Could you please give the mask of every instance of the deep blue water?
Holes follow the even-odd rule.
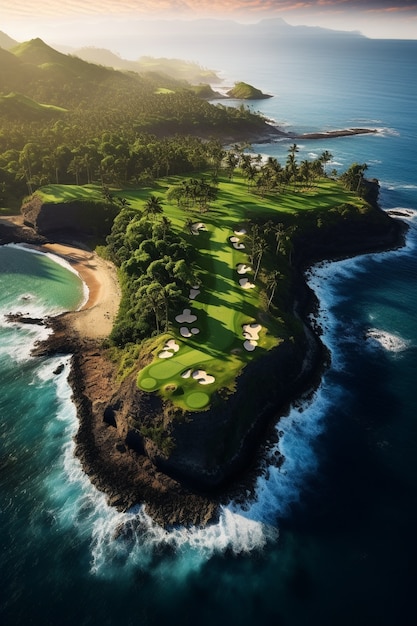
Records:
[[[381,207],[408,209],[410,227],[406,247],[396,251],[318,266],[308,276],[322,303],[318,319],[333,361],[312,401],[299,403],[278,425],[283,434],[278,447],[287,459],[280,470],[270,466],[259,480],[256,498],[243,508],[233,504],[224,509],[219,523],[205,530],[179,528],[169,533],[153,525],[141,508],[123,515],[107,507],[104,497],[89,484],[73,454],[72,437],[78,426],[67,383],[68,357],[37,360],[29,357],[30,345],[45,332],[41,327],[30,329],[7,324],[2,314],[17,310],[38,315],[78,306],[84,295],[77,277],[51,260],[13,247],[0,247],[0,573],[0,616],[3,624],[103,624],[245,624],[407,626],[415,623],[417,496],[417,428],[415,390],[417,375],[417,157],[416,82],[417,42],[354,41],[352,45],[344,44],[253,50],[244,59],[237,53],[209,65],[224,70],[225,80],[246,80],[276,96],[254,107],[289,128],[300,131],[360,126],[379,127],[379,135],[306,142],[300,146],[299,159],[328,150],[334,155],[331,167],[342,171],[355,161],[369,164],[368,174],[381,180]],[[285,160],[289,143],[253,146],[255,151]],[[61,375],[52,373],[61,362],[66,367]]]

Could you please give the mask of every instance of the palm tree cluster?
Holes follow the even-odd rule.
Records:
[[[217,187],[208,183],[204,178],[194,179],[184,180],[179,184],[173,186],[168,192],[167,196],[169,200],[175,200],[179,206],[185,209],[193,209],[197,206],[201,213],[209,211],[209,204],[217,199]]]
[[[239,167],[248,183],[248,190],[252,189],[263,196],[267,193],[284,191],[291,184],[295,187],[301,185],[308,188],[312,186],[315,180],[322,176],[326,176],[326,164],[332,159],[332,155],[326,150],[316,159],[312,161],[306,159],[298,163],[296,156],[299,150],[298,146],[294,143],[289,148],[285,166],[281,165],[276,158],[269,156],[264,162],[261,155],[253,155],[245,151],[249,146],[235,146],[226,153],[223,163],[228,176],[231,180],[235,170]]]
[[[0,174],[9,193],[22,196],[26,193],[33,193],[38,187],[48,184],[82,184],[99,183],[103,185],[119,185],[149,183],[156,178],[170,174],[193,172],[208,167],[216,167],[218,144],[216,140],[205,142],[195,137],[177,135],[172,137],[159,139],[155,136],[146,134],[138,135],[132,140],[122,134],[105,132],[101,136],[85,140],[78,137],[74,141],[67,133],[67,129],[56,128],[56,134],[52,129],[37,141],[27,141],[20,149],[14,148],[12,141],[2,153],[0,135]]]
[[[368,167],[366,163],[363,164],[353,163],[346,172],[341,175],[340,179],[347,189],[351,191],[355,191],[358,195],[363,196],[366,192],[366,188],[364,185],[364,174]]]
[[[170,219],[162,214],[163,210],[161,199],[152,194],[145,203],[143,212],[126,207],[122,209],[114,221],[111,233],[107,239],[107,252],[109,257],[119,268],[122,290],[122,303],[110,339],[114,345],[123,346],[131,342],[136,343],[156,332],[167,331],[172,317],[187,301],[185,295],[190,286],[197,281],[193,268],[194,248],[172,232]]]

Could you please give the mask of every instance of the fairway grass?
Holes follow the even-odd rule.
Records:
[[[279,221],[280,215],[294,216],[300,211],[325,211],[343,203],[363,203],[358,197],[343,190],[338,183],[330,179],[324,179],[311,191],[290,190],[279,196],[261,197],[248,192],[247,183],[239,175],[232,181],[223,178],[219,186],[218,197],[209,211],[202,216],[196,211],[191,213],[192,218],[206,227],[196,235],[185,235],[184,224],[190,213],[167,201],[165,192],[173,184],[180,182],[181,178],[172,177],[153,192],[162,198],[164,211],[175,226],[198,250],[197,265],[201,277],[200,292],[189,301],[188,308],[197,319],[189,323],[175,322],[169,337],[177,341],[181,349],[168,359],[157,358],[169,336],[161,337],[161,345],[154,353],[153,361],[139,373],[137,383],[142,390],[155,392],[187,411],[200,410],[209,406],[213,394],[221,389],[233,390],[237,376],[251,360],[258,358],[287,338],[288,332],[284,325],[265,313],[265,306],[258,279],[254,288],[245,289],[239,282],[243,277],[252,284],[253,274],[248,255],[248,237],[244,228],[252,218]],[[213,381],[203,387],[189,372],[204,370]],[[200,332],[187,338],[180,333],[180,327],[197,327]],[[244,334],[244,325],[257,325],[256,337],[251,338]],[[146,198],[133,192],[127,197],[132,204]],[[247,268],[245,274],[237,271],[242,267]],[[258,320],[262,312],[266,322]]]
[[[234,392],[236,378],[246,365],[290,337],[292,333],[286,323],[292,312],[274,309],[273,317],[266,305],[265,285],[260,273],[256,281],[249,257],[250,243],[249,225],[251,221],[295,223],[300,212],[309,211],[319,215],[345,203],[353,204],[361,209],[367,204],[353,193],[345,191],[338,182],[324,177],[310,190],[288,188],[284,193],[261,196],[248,190],[248,183],[238,173],[233,180],[222,178],[218,187],[218,196],[208,211],[201,214],[197,209],[185,210],[168,199],[167,192],[173,186],[181,183],[185,177],[173,176],[159,180],[150,187],[135,189],[111,189],[114,200],[124,199],[132,209],[143,210],[145,201],[152,195],[161,198],[164,215],[169,218],[173,230],[196,248],[196,268],[200,285],[190,287],[188,304],[183,307],[190,309],[191,319],[180,309],[174,317],[181,316],[172,322],[169,332],[150,340],[152,361],[138,373],[137,382],[140,389],[147,392],[155,392],[185,411],[197,411],[209,407],[214,394],[219,391]],[[78,201],[104,202],[101,186],[50,185],[39,190],[44,202],[59,203]],[[251,337],[244,325],[256,325],[256,337]],[[274,269],[278,257],[272,256],[267,269]],[[196,226],[192,233],[185,225],[191,219]],[[209,377],[196,379],[192,374],[200,371]],[[142,352],[147,350],[147,340],[142,347]],[[253,283],[255,288],[244,288]]]

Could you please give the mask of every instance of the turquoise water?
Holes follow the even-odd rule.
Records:
[[[281,422],[279,449],[286,461],[279,471],[267,462],[254,499],[243,507],[232,504],[223,510],[219,523],[207,529],[177,529],[167,532],[152,524],[141,507],[122,515],[106,506],[104,497],[91,486],[74,457],[72,437],[78,427],[66,380],[70,357],[36,360],[29,357],[30,345],[45,333],[43,327],[30,328],[7,324],[2,314],[17,310],[37,316],[77,307],[84,295],[77,276],[41,256],[8,246],[0,248],[0,353],[1,375],[0,418],[0,526],[1,616],[4,624],[195,624],[358,625],[385,626],[414,624],[414,595],[417,513],[417,422],[415,416],[415,383],[417,371],[417,203],[416,156],[417,136],[415,71],[417,43],[376,41],[318,49],[252,50],[250,55],[224,57],[222,69],[235,79],[243,78],[277,97],[254,105],[272,118],[297,131],[372,125],[381,129],[379,135],[307,142],[300,146],[299,159],[328,150],[334,155],[331,166],[341,171],[354,161],[369,164],[368,174],[381,180],[381,207],[407,209],[410,227],[406,247],[396,251],[315,267],[307,277],[322,302],[318,318],[333,361],[313,399],[299,402]],[[255,152],[270,154],[285,162],[288,142],[254,146]],[[65,369],[59,376],[53,373],[61,362]]]

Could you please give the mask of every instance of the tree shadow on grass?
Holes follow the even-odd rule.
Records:
[[[233,345],[236,339],[236,333],[231,329],[220,319],[212,317],[204,310],[198,310],[198,320],[189,325],[198,328],[200,332],[187,338],[182,339],[188,346],[205,353],[216,359],[222,358],[225,351],[229,351]]]

